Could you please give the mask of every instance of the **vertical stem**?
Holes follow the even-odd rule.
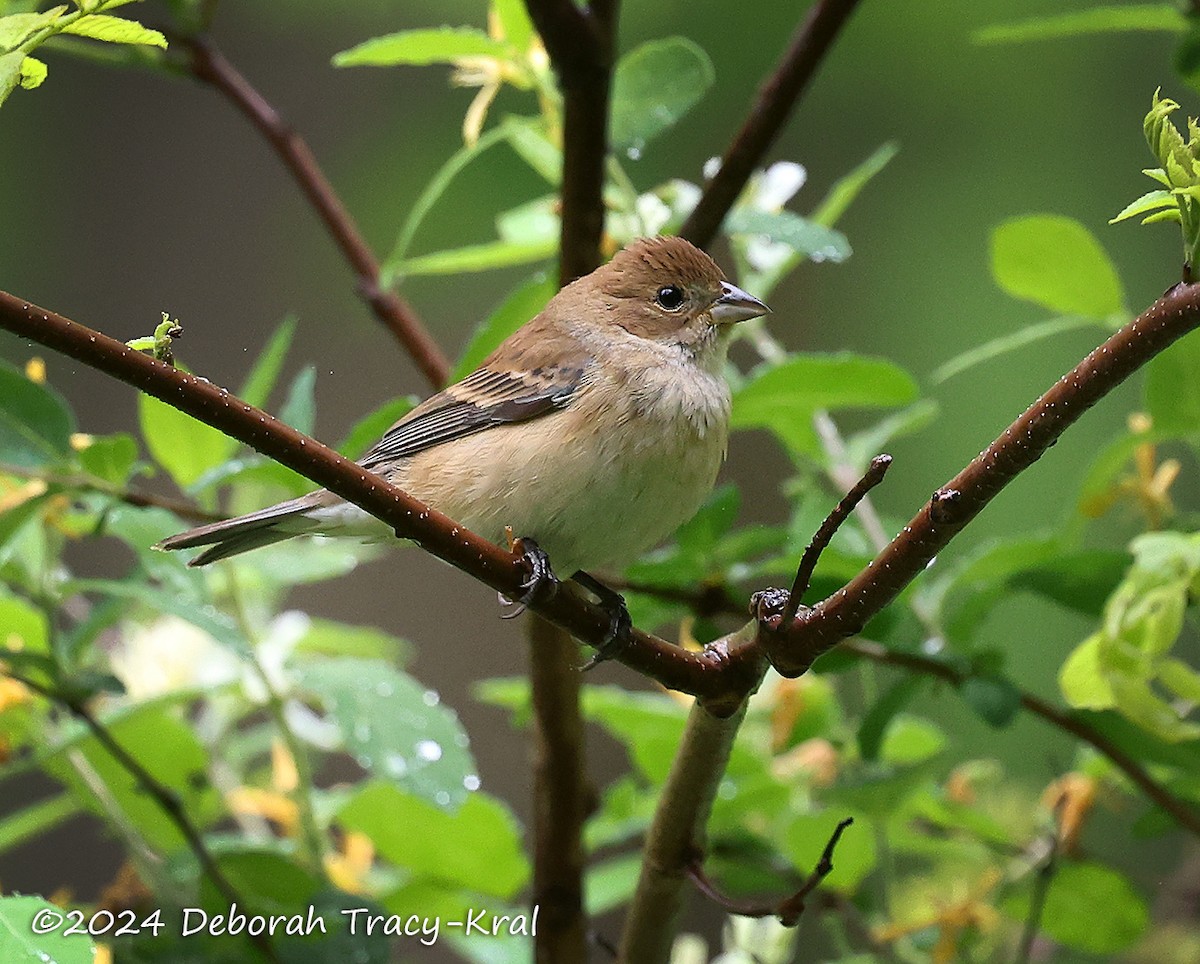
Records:
[[[588,811],[583,723],[579,707],[581,679],[578,648],[569,634],[531,612],[527,619],[534,715],[534,905],[539,908],[539,926],[535,942],[536,964],[569,964],[586,961],[586,931],[583,904],[583,866],[582,827]]]
[[[704,829],[737,732],[745,714],[745,702],[731,717],[716,717],[696,701],[689,716],[683,738],[669,774],[646,841],[638,885],[626,919],[617,964],[667,964],[685,903],[686,867],[703,846]]]

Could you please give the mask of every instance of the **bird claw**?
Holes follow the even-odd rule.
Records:
[[[549,600],[558,592],[559,581],[554,573],[548,556],[532,538],[516,538],[513,543],[513,552],[519,554],[528,574],[519,586],[523,593],[517,598],[509,601],[519,609],[514,612],[505,615],[501,618],[513,618],[523,612],[530,603]]]
[[[603,640],[597,647],[595,652],[580,669],[585,672],[614,657],[628,644],[633,624],[623,596],[610,589],[586,572],[577,572],[573,578],[597,597],[599,605],[604,609],[609,617],[609,627]]]

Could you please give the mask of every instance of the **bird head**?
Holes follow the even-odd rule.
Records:
[[[630,334],[651,341],[698,351],[717,342],[737,323],[770,312],[765,304],[726,280],[720,268],[710,256],[681,237],[660,237],[636,240],[616,254],[612,260],[570,287],[581,286],[593,310],[590,314],[604,324],[617,326]]]

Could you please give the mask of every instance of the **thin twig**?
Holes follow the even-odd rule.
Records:
[[[700,891],[731,914],[756,918],[776,916],[784,926],[795,927],[805,909],[806,900],[813,891],[833,870],[832,856],[843,833],[853,822],[853,817],[848,817],[839,822],[832,833],[815,868],[796,892],[781,900],[736,899],[723,894],[704,870],[702,857],[698,856],[685,868],[689,877]]]
[[[323,172],[309,146],[283,119],[278,112],[207,38],[200,37],[175,38],[174,43],[188,51],[187,65],[193,76],[220,92],[240,111],[265,138],[290,172],[357,276],[359,292],[377,317],[395,336],[433,387],[442,388],[449,376],[450,364],[411,307],[397,294],[380,286],[380,265],[354,220]]]
[[[879,455],[872,460],[868,469],[827,516],[806,548],[802,556],[780,620],[782,625],[788,625],[796,615],[821,555],[840,527],[872,488],[881,483],[892,461],[891,455]]]
[[[1060,840],[1057,825],[1046,837],[1046,853],[1036,869],[1030,901],[1030,907],[1023,928],[1014,964],[1029,964],[1039,930],[1049,888],[1057,868]]]
[[[680,230],[681,235],[702,248],[711,244],[727,214],[750,177],[784,126],[792,110],[843,26],[857,5],[858,0],[817,0],[796,32],[788,49],[773,73],[761,86],[746,119],[722,157],[720,169],[705,186],[702,196]]]
[[[48,699],[62,706],[83,723],[97,741],[159,807],[180,833],[198,862],[202,872],[228,904],[246,903],[220,869],[205,842],[201,832],[184,809],[177,793],[155,777],[113,737],[107,728],[90,710],[82,700],[71,697],[35,680],[6,669],[5,674]],[[248,940],[271,961],[280,961],[271,943],[262,933],[256,936],[248,934]]]
[[[132,506],[141,508],[154,507],[166,509],[184,520],[199,523],[221,521],[227,516],[206,511],[188,502],[159,494],[124,488],[90,476],[82,475],[49,475],[41,471],[19,466],[0,464],[0,474],[42,482],[49,486],[54,485],[100,493]]]

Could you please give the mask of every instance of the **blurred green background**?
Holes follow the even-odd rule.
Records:
[[[1076,218],[1096,233],[1119,267],[1131,309],[1140,310],[1178,278],[1180,257],[1175,228],[1107,227],[1106,220],[1148,187],[1138,170],[1150,165],[1140,126],[1156,86],[1194,113],[1200,106],[1171,68],[1172,34],[1142,34],[986,47],[972,44],[972,31],[991,23],[1091,6],[1077,0],[862,4],[769,158],[800,161],[810,178],[790,207],[806,213],[834,180],[888,139],[901,150],[839,223],[855,252],[844,265],[807,264],[772,297],[774,333],[793,350],[848,350],[885,356],[911,369],[942,408],[934,424],[892,446],[896,462],[876,502],[889,517],[904,518],[1099,339],[1094,331],[1067,334],[929,388],[927,374],[964,349],[1046,317],[1042,310],[1006,297],[989,278],[987,251],[991,228],[1010,216],[1047,211]],[[17,91],[0,113],[0,286],[122,339],[148,333],[165,310],[186,326],[178,354],[196,371],[222,385],[238,384],[268,333],[288,313],[301,323],[290,364],[318,363],[318,436],[336,439],[359,416],[392,395],[427,392],[422,379],[356,297],[350,272],[266,144],[218,95],[187,80],[105,68],[48,53],[50,79],[36,92]],[[474,91],[450,88],[446,69],[334,70],[330,55],[370,36],[407,27],[484,23],[484,3],[455,0],[324,4],[297,2],[228,4],[217,17],[213,36],[231,59],[307,139],[378,252],[385,253],[417,193],[461,142],[461,119]],[[499,622],[492,593],[412,549],[386,557],[335,583],[306,589],[296,604],[318,615],[383,626],[416,642],[414,672],[461,712],[474,740],[484,785],[528,814],[524,741],[468,695],[474,680],[510,673],[524,652],[518,624]],[[620,48],[677,33],[699,42],[715,62],[717,83],[695,111],[627,168],[642,190],[674,175],[698,181],[704,160],[721,152],[804,11],[802,4],[659,1],[623,5]],[[1138,378],[1096,408],[966,532],[939,565],[998,535],[1037,530],[1068,513],[1089,458],[1138,406]],[[527,167],[501,149],[467,171],[419,233],[413,253],[490,239],[494,214],[542,191]],[[1020,595],[990,618],[991,641],[1008,647],[1015,675],[1036,692],[1054,698],[1056,667],[1087,631],[1084,621]],[[528,272],[518,270],[412,281],[403,290],[449,354],[461,348],[471,328]],[[1025,716],[1005,732],[990,730],[947,695],[928,708],[951,723],[966,756],[998,756],[1037,786],[1070,759],[1070,746]],[[97,846],[81,820],[61,839],[66,867],[43,866],[45,843],[39,841],[0,864],[5,887],[47,891],[66,878],[85,895],[112,872],[108,855],[79,868],[79,846]],[[786,459],[765,434],[735,437],[725,475],[744,485],[744,521],[781,519]],[[135,424],[134,393],[66,360],[50,357],[48,378],[76,406],[84,430],[107,432]],[[1120,862],[1150,888],[1170,866],[1165,853],[1143,849]],[[613,749],[597,739],[599,778],[622,764]],[[607,666],[597,680],[645,685],[622,667]],[[492,117],[527,107],[511,89],[502,93]],[[6,338],[0,352],[24,362],[30,349]],[[1116,517],[1107,535],[1117,545],[1131,529]],[[92,549],[83,564],[102,571],[112,560]],[[150,1],[135,14],[152,26],[162,14]],[[1180,498],[1195,494],[1194,464],[1185,471]],[[1113,847],[1131,845],[1124,831],[1113,835]]]

